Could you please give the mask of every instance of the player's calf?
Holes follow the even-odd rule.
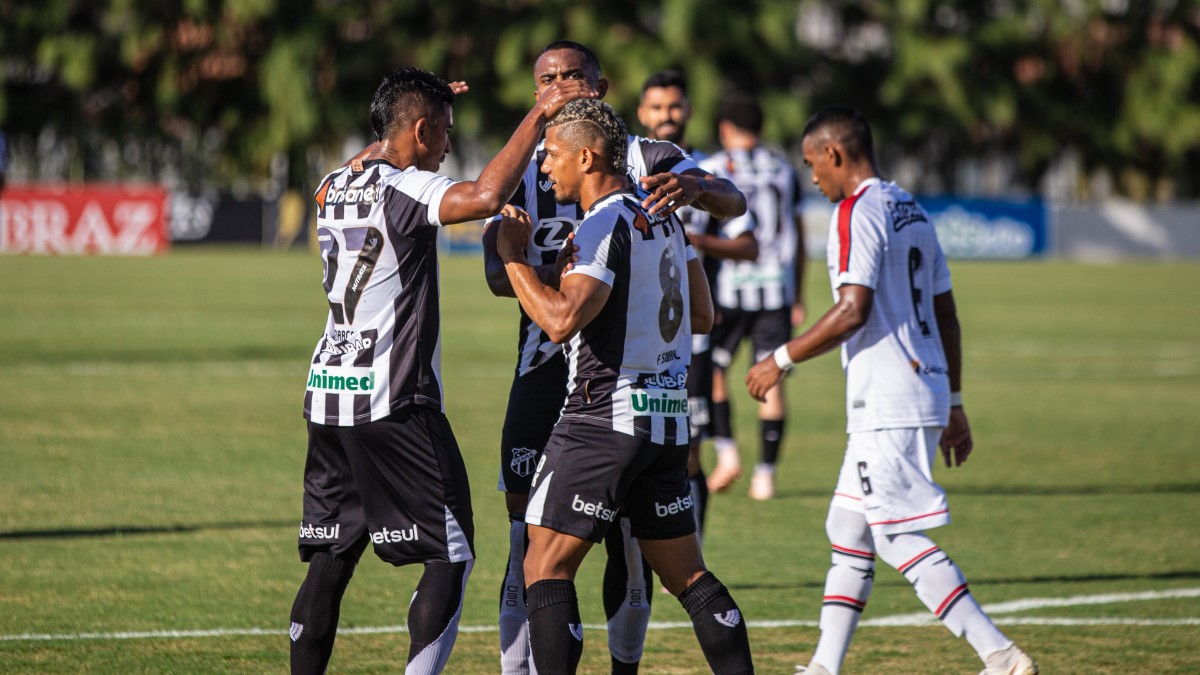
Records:
[[[305,579],[295,599],[291,613],[291,646],[290,650],[291,672],[295,675],[324,673],[333,649],[340,612],[340,604],[346,588],[355,570],[355,563],[319,551],[312,556]]]
[[[697,638],[710,668],[714,673],[729,674],[754,673],[745,623],[738,606],[724,585],[710,572],[706,572],[680,594],[679,599],[692,621]]]

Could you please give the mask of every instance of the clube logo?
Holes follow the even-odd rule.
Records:
[[[534,468],[534,461],[536,457],[536,450],[530,448],[518,447],[512,449],[512,458],[510,464],[511,469],[517,476],[524,477],[530,475]]]
[[[375,391],[376,381],[375,372],[369,368],[325,366],[311,368],[306,389],[316,391],[356,391],[371,392]]]
[[[634,415],[640,416],[655,415],[678,417],[686,416],[688,412],[688,402],[686,390],[631,389],[630,394],[630,400]]]

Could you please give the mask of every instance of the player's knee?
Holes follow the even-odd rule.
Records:
[[[917,532],[874,536],[875,547],[879,556],[884,562],[902,573],[906,574],[920,563],[934,555],[944,560],[945,555],[923,531]]]
[[[869,528],[863,515],[846,509],[834,506],[829,509],[825,526],[827,535],[835,550],[840,548],[873,554],[875,549]]]

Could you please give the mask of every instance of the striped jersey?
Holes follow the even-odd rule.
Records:
[[[526,211],[534,224],[529,245],[526,251],[528,261],[534,266],[553,264],[560,249],[583,216],[578,204],[557,204],[551,182],[540,171],[546,152],[540,143],[526,169],[520,184],[509,203]],[[627,156],[628,170],[632,179],[664,172],[681,172],[697,167],[696,163],[677,146],[671,143],[655,141],[630,135]],[[562,347],[550,341],[543,330],[532,321],[521,307],[518,341],[517,375],[523,376],[545,361]]]
[[[304,403],[304,415],[311,422],[334,426],[354,426],[383,418],[405,405],[424,405],[444,411],[440,366],[440,323],[438,266],[436,244],[440,202],[453,181],[438,174],[411,168],[401,170],[385,161],[374,159],[354,169],[346,166],[326,176],[315,196],[317,207],[317,236],[324,269],[323,283],[330,309],[325,331],[316,345],[310,367]]]
[[[660,444],[677,445],[688,444],[688,400],[686,383],[691,353],[691,337],[687,263],[697,256],[686,240],[681,223],[673,216],[651,215],[640,205],[641,197],[631,190],[620,190],[596,202],[579,225],[575,238],[579,259],[568,274],[585,274],[611,286],[610,296],[598,315],[565,346],[569,370],[568,394],[560,420],[601,426]]]
[[[949,412],[949,384],[947,364],[933,307],[933,296],[951,291],[950,273],[930,217],[911,195],[892,183],[870,177],[837,206],[832,217],[827,248],[827,264],[836,302],[840,286],[850,283],[874,289],[873,305],[866,322],[842,345],[842,360],[847,378],[848,432],[896,428],[946,426]]]
[[[718,273],[714,301],[720,307],[750,311],[790,308],[796,299],[795,256],[799,234],[795,225],[802,197],[797,172],[785,158],[761,146],[748,150],[727,150],[716,153],[700,165],[716,176],[728,179],[746,196],[747,214],[752,215],[759,253],[756,261],[724,261]],[[722,230],[725,237],[732,238],[744,231],[746,226],[735,219],[726,223],[730,230]]]

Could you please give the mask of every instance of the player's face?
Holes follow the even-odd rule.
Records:
[[[418,164],[419,169],[427,171],[437,171],[451,150],[450,133],[453,123],[453,115],[451,105],[442,104],[442,114],[433,114],[426,118],[423,141],[425,147]]]
[[[535,96],[540,96],[543,91],[553,83],[560,80],[581,79],[585,81],[603,97],[607,83],[602,80],[595,69],[589,67],[583,55],[579,51],[572,49],[559,49],[542,54],[535,63],[534,70],[536,88]]]
[[[637,112],[640,123],[646,128],[648,137],[652,139],[668,141],[678,144],[682,142],[691,113],[690,104],[680,87],[651,87],[643,93]]]
[[[829,140],[826,134],[818,132],[805,137],[802,144],[802,154],[804,163],[812,172],[812,183],[832,202],[841,201],[845,195],[834,174],[834,163],[829,148]]]
[[[572,150],[559,141],[557,126],[547,128],[544,146],[546,157],[540,169],[552,181],[556,202],[563,204],[570,204],[579,201],[579,190],[582,179],[582,171],[579,164],[579,156],[581,149]]]

